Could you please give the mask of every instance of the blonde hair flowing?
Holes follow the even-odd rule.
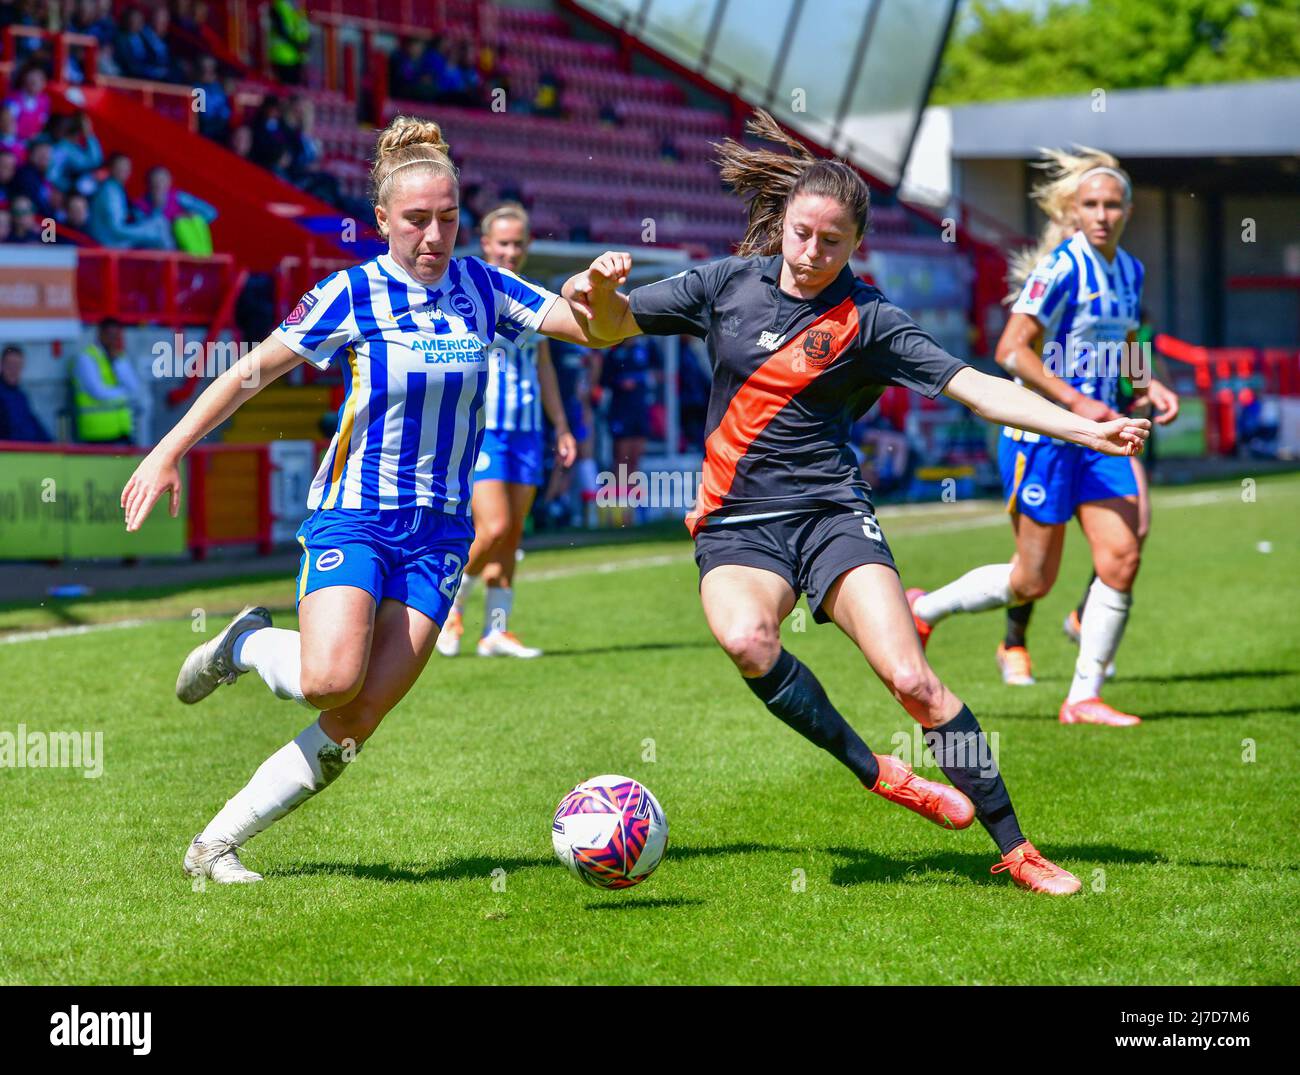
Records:
[[[1075,201],[1084,176],[1098,168],[1117,173],[1124,183],[1126,203],[1131,197],[1131,180],[1113,155],[1102,150],[1077,145],[1074,152],[1056,149],[1039,148],[1042,159],[1033,165],[1045,172],[1045,178],[1031,189],[1030,197],[1047,218],[1036,246],[1019,251],[1011,256],[1007,280],[1010,290],[1004,302],[1014,302],[1037,263],[1077,230],[1080,225],[1075,215]]]

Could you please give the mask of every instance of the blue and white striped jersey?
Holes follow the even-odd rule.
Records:
[[[439,283],[429,287],[410,276],[386,253],[358,266],[329,275],[305,295],[272,335],[320,369],[345,361],[346,398],[339,412],[338,428],[311,486],[307,508],[389,509],[423,507],[468,516],[473,466],[481,445],[488,378],[488,349],[498,334],[513,337],[538,328],[558,296],[475,257],[453,258]]]
[[[1049,372],[1064,379],[1081,393],[1117,407],[1120,375],[1128,371],[1121,368],[1122,347],[1131,331],[1138,329],[1144,270],[1140,261],[1120,248],[1109,264],[1080,231],[1071,236],[1038,262],[1012,308],[1012,312],[1032,315],[1043,327],[1043,361]],[[1039,440],[1038,434],[1023,433],[1024,439]]]
[[[525,432],[540,432],[542,428],[542,412],[536,362],[541,340],[536,333],[521,333],[514,337],[502,330],[489,348],[489,376],[485,407],[487,428],[496,431]]]

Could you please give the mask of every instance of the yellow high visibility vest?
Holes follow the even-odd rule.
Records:
[[[115,441],[123,437],[130,437],[132,432],[132,414],[129,405],[116,401],[100,401],[90,394],[77,376],[74,368],[73,380],[76,434],[79,441],[89,443]],[[96,344],[91,344],[86,351],[98,364],[101,379],[105,385],[116,387],[118,383],[110,361],[104,351]]]

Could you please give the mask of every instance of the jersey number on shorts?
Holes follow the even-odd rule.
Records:
[[[448,573],[442,580],[439,585],[440,592],[450,599],[454,600],[464,564],[460,557],[452,553],[447,553],[444,557],[444,566]]]
[[[864,515],[862,519],[862,527],[864,535],[868,538],[878,543],[883,542],[883,534],[873,516],[868,515]]]

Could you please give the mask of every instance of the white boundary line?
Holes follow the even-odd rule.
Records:
[[[906,505],[888,509],[883,521],[887,526],[892,520],[905,525],[915,517],[960,511],[963,518],[906,528],[899,536],[910,537],[1004,525],[1007,517],[997,501],[968,501],[960,504],[944,505]],[[523,576],[527,583],[557,580],[592,574],[609,574],[629,570],[649,569],[693,561],[693,553],[679,553],[622,559],[603,563],[554,568]],[[163,619],[132,619],[106,623],[56,628],[0,636],[0,645],[39,641],[106,631],[135,628],[150,624],[173,622]],[[1239,502],[1239,494],[1230,488],[1163,494],[1157,490],[1156,503],[1159,508],[1178,508],[1216,504],[1224,506]],[[982,510],[991,513],[986,517],[981,517]]]

